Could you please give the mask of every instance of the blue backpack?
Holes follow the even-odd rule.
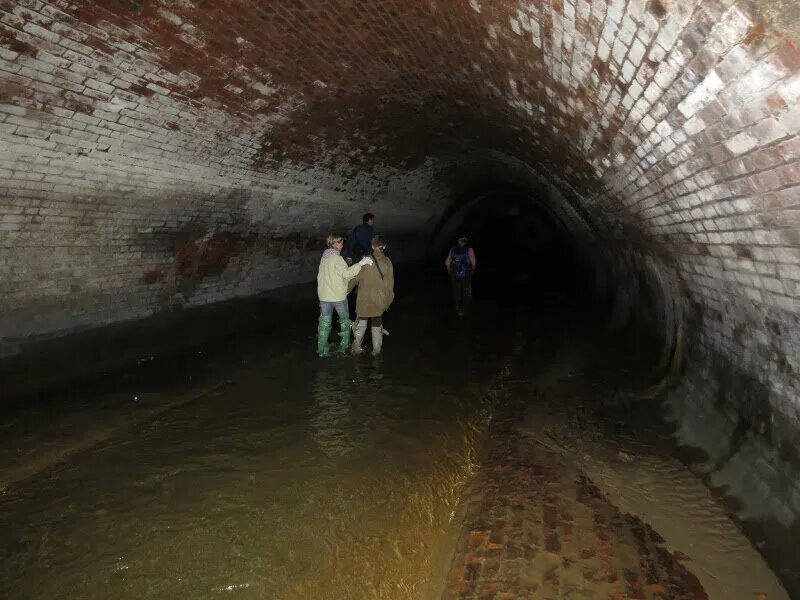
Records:
[[[469,248],[467,247],[462,248],[456,247],[451,250],[450,256],[451,260],[450,271],[452,276],[458,279],[466,279],[469,275],[471,273],[472,267],[469,257]]]

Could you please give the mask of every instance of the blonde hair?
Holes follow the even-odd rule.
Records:
[[[334,244],[340,241],[344,241],[344,238],[340,235],[339,235],[332,234],[327,236],[326,240],[326,244],[328,248],[333,248]]]

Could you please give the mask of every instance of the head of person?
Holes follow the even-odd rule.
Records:
[[[465,235],[461,235],[458,239],[458,246],[463,248],[464,247],[468,245],[469,241],[467,236]]]
[[[371,226],[373,226],[375,217],[372,213],[365,213],[362,217],[362,223]]]
[[[340,235],[332,234],[327,236],[326,241],[327,248],[336,250],[341,251],[343,247],[344,243],[344,238]]]
[[[383,252],[387,248],[387,243],[385,239],[382,235],[377,234],[372,238],[372,242],[371,244],[373,249],[379,250]]]

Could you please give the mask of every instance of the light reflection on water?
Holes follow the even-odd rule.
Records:
[[[382,361],[333,358],[320,363],[309,351],[310,345],[298,343],[278,351],[266,340],[263,349],[247,355],[247,362],[214,367],[233,383],[193,402],[178,406],[10,489],[0,500],[0,524],[5,536],[0,552],[0,587],[12,598],[247,598],[392,599],[436,597],[436,585],[448,558],[448,527],[461,486],[473,467],[475,449],[486,414],[485,399],[477,392],[481,369],[465,376],[470,347],[443,358],[435,343],[403,349],[404,361],[393,360],[391,347]],[[81,423],[93,421],[89,404]],[[390,343],[400,346],[403,336],[395,335]]]

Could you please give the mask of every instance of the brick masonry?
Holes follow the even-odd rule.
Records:
[[[720,377],[732,372],[762,387],[760,417],[769,427],[753,426],[770,444],[796,460],[800,427],[798,292],[800,281],[800,136],[800,50],[788,3],[734,0],[485,0],[226,2],[131,0],[0,0],[0,354],[14,354],[26,339],[147,315],[171,306],[207,303],[312,278],[322,237],[331,229],[348,229],[367,207],[380,215],[379,227],[397,238],[431,230],[449,202],[461,176],[468,177],[469,153],[492,152],[492,160],[520,163],[546,179],[612,248],[624,247],[635,264],[660,263],[674,275],[673,294],[683,302],[695,389],[720,386]],[[732,406],[742,406],[735,389],[726,388]]]
[[[515,429],[522,416],[506,409],[493,424],[481,471],[466,496],[460,537],[442,598],[446,600],[498,600],[576,598],[632,598],[652,600],[707,600],[709,596],[695,576],[680,560],[680,553],[671,553],[658,533],[637,518],[614,507],[585,475],[579,473],[557,453],[528,447]]]

